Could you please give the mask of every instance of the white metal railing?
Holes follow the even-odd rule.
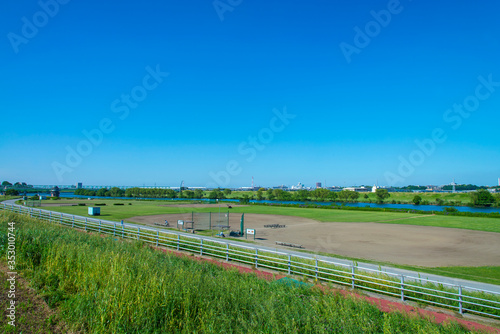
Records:
[[[1,204],[0,210],[8,211],[29,216],[86,231],[109,234],[125,239],[133,239],[151,244],[223,259],[227,261],[232,261],[285,272],[289,274],[300,275],[314,279],[371,291],[400,298],[402,301],[411,300],[455,309],[461,314],[468,312],[500,319],[500,293],[459,285],[441,282],[424,278],[404,275],[366,268],[355,265],[332,262],[318,259],[312,256],[292,255],[288,253],[264,249],[188,235],[169,230],[162,230],[107,221],[15,205]]]

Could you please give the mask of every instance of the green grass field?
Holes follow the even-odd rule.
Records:
[[[17,269],[53,309],[57,309],[63,319],[73,331],[92,333],[338,333],[462,333],[469,332],[455,323],[439,325],[417,316],[405,316],[397,312],[383,313],[367,302],[303,285],[285,285],[260,279],[255,276],[227,270],[213,264],[162,253],[135,241],[121,242],[111,237],[103,237],[80,232],[53,224],[41,223],[37,220],[1,213],[0,218],[0,244],[7,245],[7,222],[16,221]],[[4,258],[6,247],[1,247],[0,254]],[[1,325],[7,334],[12,329]]]

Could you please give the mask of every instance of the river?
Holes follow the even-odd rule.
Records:
[[[456,209],[460,212],[485,213],[500,213],[500,207],[479,207],[457,206],[418,205],[410,204],[396,204],[386,203],[382,204],[372,203],[348,203],[334,202],[338,205],[344,205],[352,207],[368,207],[381,208],[404,209],[412,210],[433,211],[443,211],[445,207],[452,207]],[[291,201],[250,200],[251,203],[282,204],[299,204],[297,205],[310,204],[323,205],[327,206],[332,204],[332,202],[313,202]],[[136,199],[138,198],[122,197],[108,197],[90,196],[76,195],[72,192],[61,192],[60,196],[64,198],[84,198],[107,199],[120,199],[127,200]],[[167,200],[171,201],[180,200],[185,200],[187,199],[153,198],[142,198],[140,199],[163,200]],[[230,202],[239,201],[234,199],[221,200],[221,201]],[[200,201],[211,201],[208,199],[194,199]],[[27,196],[33,196],[37,194],[28,193]],[[41,195],[50,196],[50,193],[45,194],[41,193]]]

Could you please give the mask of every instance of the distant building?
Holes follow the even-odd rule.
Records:
[[[375,193],[378,188],[377,185],[375,185],[372,187],[372,191],[370,192]]]
[[[320,182],[316,182],[316,188],[322,188],[322,183]]]
[[[300,184],[302,183],[300,181],[296,186],[292,186],[291,189],[294,190],[300,190],[305,189],[304,185]]]
[[[77,182],[76,188],[78,189],[82,189],[83,185],[80,181],[78,184]]]
[[[363,187],[347,187],[342,190],[345,190],[359,192],[366,192],[370,191],[366,187],[362,186]]]

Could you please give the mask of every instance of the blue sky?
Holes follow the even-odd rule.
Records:
[[[450,182],[495,185],[500,174],[498,125],[500,121],[500,38],[499,2],[442,1],[436,4],[428,1],[248,1],[244,0],[108,2],[65,0],[20,1],[5,3],[0,15],[0,74],[0,107],[2,118],[0,133],[0,179],[40,184],[177,185],[183,180],[187,186],[249,186],[253,175],[256,184],[262,186],[323,183],[342,186],[378,183],[382,185],[445,184]]]

